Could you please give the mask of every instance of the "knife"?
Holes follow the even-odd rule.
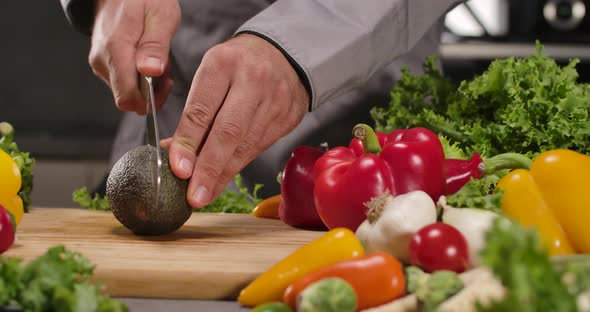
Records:
[[[158,210],[158,206],[161,180],[161,172],[162,160],[160,148],[160,142],[154,96],[153,79],[142,74],[139,74],[139,83],[141,92],[146,101],[146,144],[154,146],[156,151],[155,156],[152,154],[151,165],[152,188],[154,191],[153,196],[154,208]]]

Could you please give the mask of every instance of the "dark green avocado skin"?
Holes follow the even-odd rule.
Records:
[[[124,154],[113,167],[107,180],[106,191],[113,214],[120,223],[137,235],[153,236],[169,234],[180,228],[191,216],[192,210],[187,201],[186,194],[189,180],[181,180],[172,173],[169,163],[167,150],[161,149],[162,163],[162,169],[158,209],[154,207],[152,200],[153,193],[151,175],[151,158],[156,159],[155,146],[143,145]]]

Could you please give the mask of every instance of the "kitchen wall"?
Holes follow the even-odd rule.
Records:
[[[30,152],[36,159],[33,199],[35,206],[72,206],[71,195],[73,189],[83,186],[93,187],[103,178],[109,149],[120,116],[113,104],[110,93],[103,83],[94,77],[87,63],[87,55],[90,39],[72,30],[67,23],[58,1],[3,1],[0,10],[0,58],[2,62],[2,74],[0,78],[0,121],[7,121],[13,124],[16,130],[16,139],[22,149]]]

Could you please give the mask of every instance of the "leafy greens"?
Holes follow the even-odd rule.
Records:
[[[446,198],[447,204],[454,207],[463,208],[476,208],[494,211],[494,212],[501,213],[501,202],[503,194],[503,191],[494,187],[498,182],[507,172],[506,171],[502,171],[495,174],[484,176],[479,179],[472,179],[463,186],[460,190]]]
[[[388,132],[394,129],[421,126],[429,128],[459,145],[468,155],[476,151],[483,156],[491,156],[506,152],[516,152],[532,157],[543,151],[558,148],[567,148],[590,154],[590,124],[588,120],[590,112],[590,85],[576,82],[578,75],[575,67],[579,60],[573,59],[565,67],[561,67],[552,59],[542,53],[542,45],[537,42],[537,53],[525,58],[510,58],[495,60],[484,73],[469,80],[462,81],[458,87],[443,77],[432,56],[424,62],[424,74],[420,76],[411,74],[408,69],[403,69],[401,78],[391,92],[391,100],[387,108],[375,107],[371,112],[376,125],[376,130]]]
[[[478,307],[479,312],[512,311],[532,312],[539,311],[572,312],[577,311],[575,294],[569,292],[567,287],[562,281],[562,276],[559,271],[554,268],[537,232],[532,229],[525,229],[517,224],[511,222],[504,218],[497,218],[492,227],[486,234],[486,245],[481,253],[483,265],[488,266],[499,279],[507,290],[507,294],[503,299],[485,307]]]
[[[82,188],[75,190],[72,195],[72,200],[80,205],[80,207],[85,208],[90,210],[109,211],[111,210],[108,200],[108,196],[102,196],[95,192],[94,197],[90,195],[86,187],[82,187]]]
[[[251,194],[242,183],[241,175],[234,176],[234,181],[237,185],[238,191],[232,191],[227,189],[221,194],[210,204],[200,209],[194,209],[193,212],[212,212],[235,213],[251,213],[256,205],[263,200],[257,196],[258,190],[263,186],[260,184],[256,184]],[[96,193],[92,197],[85,186],[74,191],[72,195],[72,200],[80,205],[80,207],[92,210],[111,211],[107,195],[103,196]]]
[[[239,191],[232,191],[227,189],[210,204],[202,208],[194,211],[205,212],[213,212],[236,213],[251,213],[255,207],[257,205],[263,200],[257,196],[257,192],[264,185],[260,184],[256,184],[251,195],[248,190],[242,183],[242,179],[240,175],[236,175],[234,181]]]
[[[89,261],[79,253],[67,250],[61,244],[48,249],[46,253],[23,266],[22,260],[18,258],[0,257],[0,307],[9,305],[17,307],[25,311],[37,312],[44,311],[111,312],[120,312],[129,310],[124,304],[101,293],[103,287],[99,284],[91,284],[89,280],[93,273],[94,267]]]

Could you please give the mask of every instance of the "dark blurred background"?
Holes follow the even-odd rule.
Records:
[[[31,152],[37,161],[33,199],[35,206],[73,206],[71,192],[82,185],[93,189],[104,178],[110,148],[120,116],[113,103],[110,92],[103,83],[94,77],[87,63],[87,55],[90,45],[89,38],[77,33],[68,25],[58,1],[25,1],[4,2],[0,7],[0,35],[2,39],[0,58],[3,62],[3,73],[0,77],[0,120],[12,123],[17,130],[16,139],[22,149]],[[457,82],[482,72],[493,59],[511,56],[523,56],[534,53],[534,41],[539,38],[545,46],[545,52],[562,63],[573,57],[581,58],[578,67],[581,81],[588,81],[590,76],[590,4],[585,0],[471,0],[457,7],[446,16],[446,27],[441,48],[443,69],[448,77]]]
[[[111,139],[115,132],[119,115],[112,102],[111,94],[104,84],[94,77],[87,61],[87,55],[90,45],[89,38],[74,31],[68,24],[58,1],[16,1],[2,4],[3,8],[0,12],[0,18],[4,26],[0,28],[0,37],[2,41],[1,58],[4,63],[0,86],[0,119],[10,121],[17,130],[18,143],[38,157],[46,159],[104,159],[108,154]]]

